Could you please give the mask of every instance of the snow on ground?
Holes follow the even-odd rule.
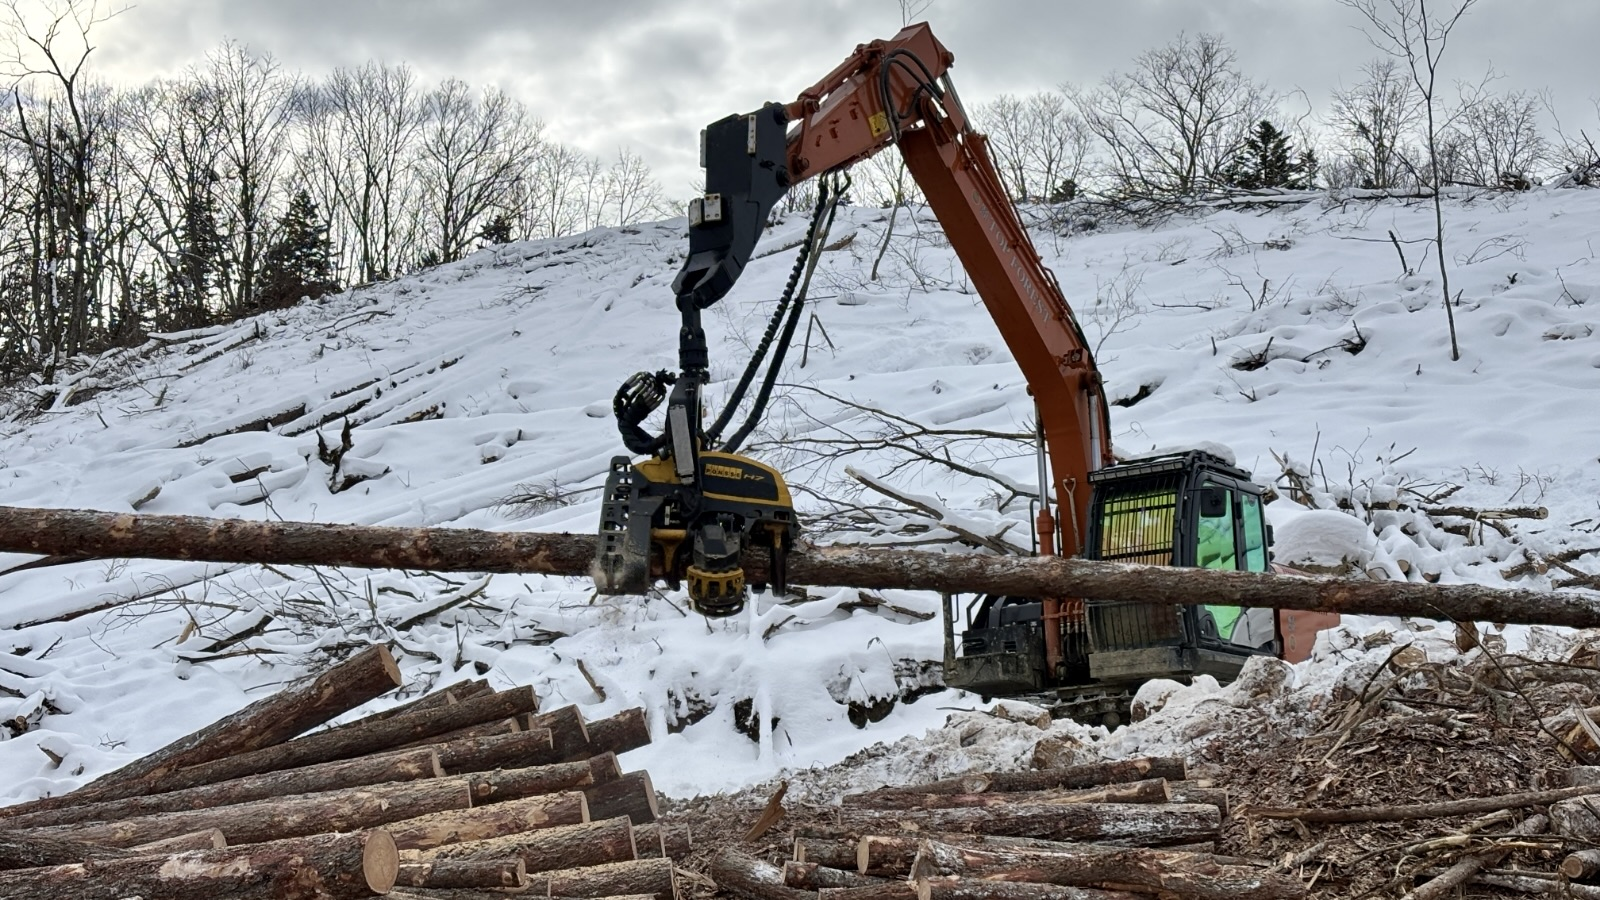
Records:
[[[1093,340],[1112,396],[1115,443],[1125,455],[1214,441],[1286,496],[1268,507],[1286,549],[1307,557],[1334,555],[1377,577],[1498,583],[1527,553],[1600,545],[1600,272],[1592,236],[1600,231],[1600,191],[1562,190],[1453,199],[1446,210],[1462,360],[1453,363],[1428,235],[1432,208],[1395,201],[1316,201],[1276,210],[1223,210],[1144,229],[1106,223],[1064,234],[1041,223],[1034,236]],[[7,571],[30,557],[0,553],[0,721],[21,717],[32,727],[0,744],[0,803],[65,791],[228,713],[360,644],[389,640],[419,689],[485,675],[498,687],[530,682],[550,706],[576,702],[590,719],[644,705],[656,741],[624,759],[673,797],[731,790],[852,757],[846,778],[911,781],[977,766],[1025,764],[1041,729],[976,712],[980,699],[944,689],[889,706],[884,699],[929,688],[941,649],[936,596],[832,589],[784,602],[763,596],[728,621],[688,615],[681,594],[597,598],[585,580],[116,560]],[[623,451],[609,412],[613,390],[633,370],[675,368],[677,319],[669,287],[686,245],[678,220],[487,249],[459,262],[242,322],[164,338],[95,360],[56,388],[42,414],[17,390],[0,422],[0,504],[287,520],[592,532],[609,457]],[[836,455],[834,439],[888,435],[893,415],[933,429],[1028,433],[1032,406],[1010,355],[926,210],[899,225],[880,282],[867,280],[887,216],[878,209],[848,209],[840,217],[812,293],[816,300],[755,447],[787,472],[817,539],[877,542],[948,539],[950,524],[1026,547],[1034,460],[1020,440],[921,437],[922,444],[990,477],[966,476],[883,447]],[[1326,637],[1316,658],[1287,674],[1266,666],[1244,685],[1149,686],[1142,700],[1161,711],[1114,733],[1059,722],[1049,733],[1086,757],[1182,751],[1240,703],[1312,704],[1371,655],[1370,634],[1451,653],[1449,634],[1408,621],[1358,619]],[[790,268],[804,221],[793,215],[770,230],[734,295],[707,314],[717,398],[736,379]],[[1443,495],[1454,505],[1545,505],[1550,518],[1455,535],[1388,503]],[[1321,506],[1352,499],[1361,528],[1290,502],[1281,458]],[[943,511],[944,524],[866,490],[845,468]],[[1559,653],[1561,636],[1512,628],[1507,645]],[[808,775],[818,796],[839,790],[820,769]],[[1549,587],[1555,572],[1523,575],[1525,586]],[[877,507],[873,521],[848,516],[852,504]],[[1572,563],[1582,572],[1600,568],[1593,554]]]

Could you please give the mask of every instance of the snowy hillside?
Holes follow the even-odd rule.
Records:
[[[1095,342],[1111,395],[1116,446],[1125,454],[1208,441],[1231,447],[1241,465],[1286,493],[1280,457],[1299,469],[1323,502],[1352,497],[1365,519],[1356,567],[1387,577],[1497,583],[1527,555],[1600,544],[1600,192],[1568,190],[1456,198],[1446,208],[1462,359],[1452,363],[1431,251],[1432,208],[1393,201],[1310,202],[1272,210],[1221,211],[1149,228],[1037,229],[1035,238]],[[20,735],[0,728],[0,803],[64,791],[234,710],[350,647],[387,639],[414,685],[437,685],[485,674],[498,686],[529,682],[549,704],[579,703],[591,719],[642,704],[657,740],[624,760],[677,797],[735,788],[933,729],[977,698],[946,691],[890,706],[881,701],[928,687],[941,647],[934,595],[825,590],[802,600],[763,597],[730,621],[688,615],[681,595],[598,599],[584,580],[113,560],[17,570],[29,557],[0,553],[0,719],[29,721]],[[677,317],[669,287],[687,244],[678,221],[487,249],[456,263],[231,325],[156,339],[136,350],[110,354],[47,390],[48,410],[20,393],[5,399],[0,428],[0,504],[305,521],[592,532],[608,459],[623,451],[609,411],[614,388],[634,370],[675,368]],[[1024,442],[912,430],[1029,432],[1032,406],[1011,357],[926,210],[899,226],[880,281],[867,281],[887,213],[843,210],[812,291],[815,302],[755,449],[787,472],[815,539],[930,542],[952,537],[937,519],[863,488],[846,467],[921,499],[951,523],[1026,548],[1034,462]],[[805,221],[794,215],[769,231],[734,295],[707,315],[717,399],[738,376],[789,271]],[[1455,505],[1545,505],[1549,519],[1519,522],[1508,538],[1489,528],[1452,535],[1407,512],[1366,514],[1364,505],[1444,495]],[[1329,530],[1286,497],[1269,506],[1280,533],[1310,555]],[[1107,753],[1141,746],[1138,725],[1107,739]],[[1307,684],[1325,681],[1335,653],[1298,673]],[[947,454],[982,478],[914,457]],[[1574,576],[1555,570],[1522,579],[1530,587]],[[1600,570],[1600,554],[1574,559],[1578,573]],[[852,449],[842,439],[883,439]]]

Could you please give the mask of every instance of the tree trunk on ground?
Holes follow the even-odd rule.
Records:
[[[1600,850],[1580,850],[1568,854],[1563,860],[1559,867],[1560,873],[1567,878],[1576,881],[1590,881],[1600,874]]]
[[[444,690],[432,692],[400,705],[334,726],[317,733],[336,731],[410,714],[426,712],[454,705],[462,700],[481,692],[491,692],[485,680],[480,679],[461,683]]]
[[[788,581],[795,584],[1039,596],[1089,596],[1108,600],[1179,602],[1371,615],[1434,615],[1455,620],[1554,625],[1584,628],[1600,626],[1600,601],[1582,594],[1496,589],[1478,585],[1387,582],[1125,564],[1078,559],[943,555],[924,551],[832,547],[808,549],[788,556]],[[0,551],[91,558],[141,557],[201,561],[426,569],[437,571],[519,572],[588,577],[596,543],[594,536],[499,532],[465,529],[419,529],[118,514],[90,511],[0,507]],[[743,560],[748,582],[769,581],[765,554],[756,550]]]
[[[706,873],[720,889],[747,900],[816,900],[817,895],[810,891],[800,890],[785,886],[783,872],[776,867],[736,850],[725,849],[718,852],[710,861]]]
[[[824,887],[817,890],[818,900],[916,900],[915,886],[907,881],[884,879],[878,884],[850,887]]]
[[[583,751],[589,755],[611,752],[620,755],[628,751],[648,745],[651,741],[643,708],[634,707],[607,718],[587,723],[586,730],[590,742],[588,750]]]
[[[999,808],[969,808],[912,810],[840,809],[840,824],[864,834],[893,834],[905,828],[926,832],[943,831],[1083,841],[1110,839],[1136,842],[1149,847],[1217,840],[1221,828],[1218,807],[1207,805],[1100,804],[1016,805]]]
[[[1125,892],[1032,883],[992,881],[951,877],[918,879],[914,886],[918,900],[1149,900],[1149,895]]]
[[[1001,807],[1014,804],[1129,803],[1166,803],[1173,800],[1166,779],[1156,778],[1130,783],[1064,791],[990,792],[966,794],[931,793],[908,793],[896,790],[892,793],[872,793],[847,796],[842,800],[842,806],[891,809],[985,807]]]
[[[423,852],[423,861],[520,859],[528,872],[540,872],[634,860],[638,856],[632,827],[624,817],[476,840],[468,840],[447,844]]]
[[[474,773],[464,776],[471,783],[473,803],[479,805],[573,790],[584,790],[593,785],[594,768],[588,760],[582,761]]]
[[[1012,851],[1047,853],[1102,851],[1119,853],[1126,848],[1104,844],[1069,842],[1023,837],[982,834],[963,834],[946,832],[929,834],[909,833],[898,835],[867,835],[854,844],[854,861],[847,868],[882,877],[908,877],[922,842],[928,840],[974,850],[1007,852]],[[1250,865],[1249,861],[1217,856],[1217,861],[1231,864]]]
[[[387,827],[401,850],[429,850],[463,841],[478,841],[589,822],[589,815],[582,793],[567,792],[507,801],[473,809],[450,810],[392,822]]]
[[[794,839],[794,859],[803,862],[814,862],[820,865],[836,869],[853,870],[857,868],[857,856],[858,840],[845,838],[826,838],[801,836]],[[864,874],[881,874],[868,870],[864,870]]]
[[[686,825],[666,825],[658,823],[635,825],[632,830],[637,846],[637,858],[667,857],[676,860],[686,858],[693,848],[693,837],[690,827]]]
[[[228,846],[226,839],[220,829],[211,828],[137,845],[127,848],[129,853],[136,855],[159,855],[198,850],[224,849]]]
[[[654,859],[610,863],[596,866],[548,871],[528,875],[527,888],[531,894],[553,897],[600,897],[628,894],[652,894],[659,900],[676,900],[677,895],[672,861],[664,859]]]
[[[384,830],[343,834],[327,834],[219,850],[199,851],[170,856],[145,856],[0,873],[0,895],[11,900],[119,900],[139,896],[156,900],[340,900],[378,896],[390,890],[398,870],[398,853]]]
[[[822,888],[845,888],[868,887],[891,883],[889,879],[858,874],[852,871],[823,866],[817,863],[788,860],[782,869],[784,885],[800,890],[818,890]]]
[[[251,705],[100,778],[66,796],[22,804],[0,812],[0,817],[145,793],[165,775],[182,768],[281,743],[402,684],[400,672],[386,646],[375,645],[328,670],[305,687],[285,690]]]
[[[441,768],[448,774],[461,774],[486,771],[498,768],[514,768],[552,764],[559,761],[552,747],[548,730],[539,729],[484,738],[475,738],[424,745],[438,752]]]
[[[1177,781],[1186,779],[1186,764],[1180,757],[1142,757],[1133,759],[1027,772],[970,774],[934,782],[901,786],[846,796],[843,800],[844,805],[871,805],[898,797],[931,794],[962,794],[1085,789],[1099,786],[1159,779]]]
[[[1192,782],[1182,782],[1174,784],[1169,782],[1168,786],[1170,797],[1170,802],[1192,804],[1196,803],[1214,805],[1218,807],[1223,817],[1228,818],[1231,810],[1229,792],[1223,788],[1197,786]]]
[[[657,799],[648,772],[640,771],[625,774],[617,780],[585,789],[591,814],[596,819],[610,818],[614,816],[627,816],[635,824],[643,825],[655,821],[659,814]]]
[[[345,730],[312,735],[272,747],[267,747],[175,772],[151,786],[152,790],[170,791],[267,772],[351,758],[388,750],[415,739],[447,733],[466,726],[525,714],[537,709],[537,698],[530,687],[521,687],[473,698],[420,716],[400,716]]]
[[[1136,890],[1142,893],[1169,894],[1191,900],[1297,900],[1307,895],[1300,879],[1254,867],[1222,865],[1209,855],[1136,849],[1086,848],[1050,852],[964,848],[931,840],[922,842],[913,869],[920,875],[958,876],[988,880],[1036,882],[1070,886]]]
[[[97,845],[66,837],[32,834],[22,834],[9,832],[0,833],[0,870],[8,870],[52,866],[96,860],[120,859],[134,855],[128,851]]]
[[[4,822],[7,827],[30,828],[98,821],[102,822],[160,813],[219,807],[270,798],[370,785],[439,777],[444,774],[434,750],[418,749],[399,754],[360,758],[262,774],[168,793],[140,796],[20,815]]]
[[[552,735],[552,742],[558,759],[576,759],[594,755],[597,751],[591,750],[590,739],[584,717],[576,705],[571,705],[551,711],[533,714],[528,717],[530,728],[548,728]]]
[[[430,862],[400,863],[396,881],[397,885],[426,888],[487,888],[520,887],[524,884],[526,873],[520,860],[502,861],[478,860],[432,861]]]
[[[454,730],[443,734],[408,742],[392,749],[400,750],[413,749],[438,743],[443,743],[478,738],[502,736],[521,732],[522,728],[517,718],[507,718],[501,720],[486,722]]]
[[[466,778],[447,778],[400,784],[363,787],[264,800],[218,808],[154,814],[110,822],[60,826],[33,832],[42,836],[73,839],[125,848],[209,828],[219,828],[232,846],[333,831],[351,831],[450,809],[468,809],[472,801]]]

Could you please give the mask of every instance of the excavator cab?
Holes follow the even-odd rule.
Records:
[[[1203,673],[1231,681],[1251,655],[1281,655],[1282,644],[1277,613],[1270,609],[1096,600],[1071,605],[1061,622],[1063,661],[1055,672],[1046,671],[1043,605],[1039,599],[984,595],[970,606],[958,656],[954,640],[947,641],[946,684],[986,695],[1033,696],[1062,715],[1087,721],[1121,719],[1139,683],[1155,678],[1187,680]],[[1263,489],[1241,470],[1213,454],[1196,450],[1121,463],[1091,473],[1090,517],[1084,558],[1149,565],[1169,565],[1264,572],[1269,568],[1270,529],[1263,514]],[[954,614],[947,609],[947,629]]]

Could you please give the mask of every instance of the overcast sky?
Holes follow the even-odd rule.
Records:
[[[786,101],[830,70],[860,42],[893,34],[902,22],[898,0],[362,0],[136,0],[128,10],[94,30],[93,70],[121,85],[180,70],[229,38],[277,57],[287,68],[311,75],[372,60],[410,64],[429,84],[452,75],[478,85],[497,84],[525,101],[557,139],[606,157],[625,146],[647,159],[671,196],[688,196],[697,177],[697,131],[709,121],[774,100]],[[969,106],[1003,93],[1026,94],[1068,81],[1091,83],[1184,30],[1222,33],[1235,49],[1244,72],[1284,92],[1301,88],[1312,105],[1323,107],[1332,88],[1376,53],[1361,31],[1359,15],[1334,0],[934,0],[924,16],[957,59],[951,74]],[[1504,76],[1501,88],[1554,90],[1567,128],[1600,131],[1591,98],[1600,93],[1600,0],[1480,0],[1459,27],[1446,61],[1451,76],[1480,75],[1490,63]]]

